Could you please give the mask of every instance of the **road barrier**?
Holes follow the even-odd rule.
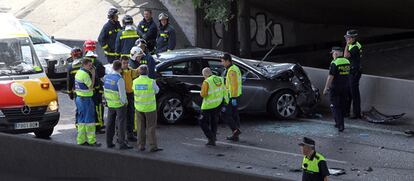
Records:
[[[375,76],[371,75],[367,75],[363,74],[360,81],[361,105],[362,111],[367,111],[373,106],[377,108],[381,112],[387,114],[395,114],[406,113],[406,118],[410,119],[414,119],[414,81],[392,78]],[[308,67],[304,67],[304,68],[315,87],[319,88],[321,93],[322,93],[328,74],[328,70]],[[329,101],[329,96],[322,96],[322,100],[321,107],[328,108],[330,104]]]
[[[85,147],[64,143],[60,143],[48,140],[43,140],[15,135],[11,135],[0,133],[0,155],[1,161],[0,168],[3,173],[22,175],[40,180],[82,180],[117,181],[141,180],[146,181],[231,181],[256,181],[285,180],[272,177],[267,177],[219,168],[214,168],[197,165],[189,163],[165,160],[160,158],[156,158],[156,154],[146,153],[122,152],[108,149],[104,149]]]

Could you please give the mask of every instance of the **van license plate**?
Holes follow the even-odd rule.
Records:
[[[39,128],[39,122],[27,122],[23,123],[16,123],[15,125],[15,129],[28,129],[35,128]]]

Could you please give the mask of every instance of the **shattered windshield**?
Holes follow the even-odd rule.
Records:
[[[38,73],[43,71],[39,62],[35,55],[34,50],[30,43],[30,40],[26,37],[21,38],[0,39],[0,76],[16,75],[31,74]]]

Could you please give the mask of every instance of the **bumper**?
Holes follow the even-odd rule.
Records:
[[[14,133],[25,133],[37,131],[50,129],[56,126],[58,122],[60,117],[60,112],[55,112],[57,113],[51,113],[45,114],[40,118],[29,120],[20,121],[10,120],[7,118],[0,118],[0,130],[1,132]],[[39,122],[39,126],[38,128],[20,129],[15,129],[15,124],[18,123],[23,123],[26,122]]]

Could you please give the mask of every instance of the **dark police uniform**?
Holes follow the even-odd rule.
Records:
[[[116,49],[115,44],[118,32],[122,31],[121,30],[121,26],[119,22],[120,21],[115,21],[109,20],[103,27],[99,35],[98,40],[99,43],[104,51],[106,57],[108,62],[111,63],[115,60],[117,60],[119,56],[117,52],[115,51]]]
[[[344,111],[343,111],[348,94],[349,86],[349,80],[350,64],[349,60],[343,57],[338,57],[332,61],[330,67],[329,71],[329,75],[331,75],[334,77],[330,88],[330,93],[331,109],[333,113],[336,127],[341,131],[344,129]]]
[[[354,117],[359,118],[361,115],[361,105],[360,98],[359,83],[361,76],[362,71],[361,70],[361,62],[362,46],[359,42],[355,42],[347,47],[350,54],[349,60],[351,65],[349,80],[350,91],[349,92],[349,98],[346,105],[347,106],[345,111],[348,111],[345,113],[349,113],[350,109],[352,103]]]
[[[323,181],[325,177],[329,176],[330,174],[327,165],[326,161],[323,155],[315,151],[314,152],[310,157],[304,156],[302,164],[303,175],[302,176],[302,181]],[[298,145],[302,146],[306,146],[305,145],[313,147],[315,146],[315,141],[309,138],[305,137],[304,136],[303,140],[304,141]]]
[[[146,39],[148,52],[153,52],[155,45],[158,31],[155,23],[152,19],[149,21],[148,21],[144,19],[138,24],[137,30],[138,34],[144,39]]]

